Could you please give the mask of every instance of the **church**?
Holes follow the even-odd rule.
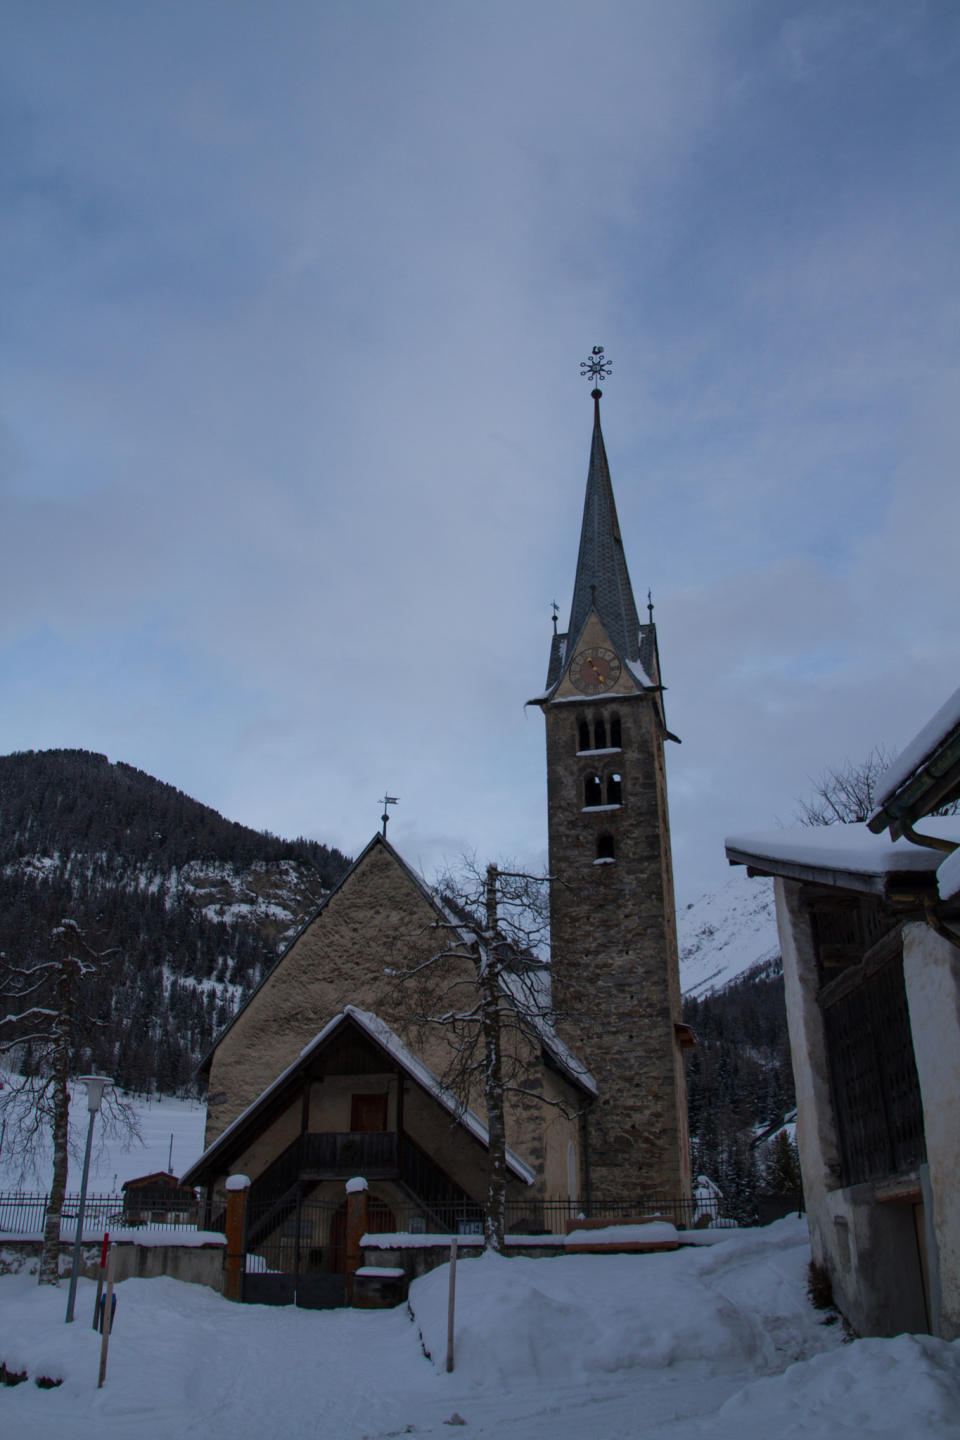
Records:
[[[507,1228],[562,1230],[561,1213],[615,1214],[690,1196],[684,1057],[693,1037],[682,1023],[664,749],[669,738],[653,614],[641,625],[630,581],[601,426],[599,389],[594,389],[592,442],[569,625],[552,636],[545,687],[529,703],[542,709],[546,725],[551,947],[549,968],[541,964],[537,993],[549,999],[505,1031],[513,1073],[524,1077],[505,1094]],[[230,1174],[248,1175],[255,1240],[296,1235],[296,1268],[335,1269],[345,1180],[364,1175],[379,1229],[428,1232],[475,1227],[484,1212],[489,1136],[482,1096],[455,1084],[455,1035],[429,1018],[460,1004],[476,976],[477,931],[460,907],[432,891],[385,838],[385,825],[289,945],[202,1062],[209,1086],[205,1149],[182,1183],[204,1186],[206,1223],[216,1223]],[[501,1004],[507,1023],[528,1005],[521,987],[504,983]],[[597,382],[609,370],[600,346],[582,369]],[[397,978],[417,976],[415,989]]]

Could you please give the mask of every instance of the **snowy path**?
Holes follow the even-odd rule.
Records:
[[[843,1344],[839,1326],[825,1327],[803,1296],[808,1249],[802,1223],[784,1220],[766,1230],[729,1234],[720,1243],[663,1255],[463,1260],[458,1267],[457,1368],[452,1376],[443,1371],[447,1274],[445,1266],[412,1287],[415,1324],[405,1312],[319,1312],[232,1305],[205,1289],[164,1279],[121,1284],[107,1385],[97,1392],[98,1339],[88,1327],[94,1286],[81,1282],[75,1325],[63,1325],[65,1290],[42,1289],[27,1275],[0,1278],[0,1357],[12,1368],[65,1377],[61,1388],[42,1391],[29,1382],[0,1392],[0,1432],[40,1440],[228,1440],[381,1440],[406,1434],[436,1439],[461,1433],[490,1440],[779,1440],[960,1440],[960,1347],[921,1336]],[[457,1413],[467,1422],[463,1429],[446,1423]],[[423,1354],[420,1331],[434,1360]]]

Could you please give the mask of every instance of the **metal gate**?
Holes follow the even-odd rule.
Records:
[[[251,1203],[247,1213],[246,1263],[242,1299],[247,1303],[274,1305],[296,1305],[302,1308],[323,1309],[343,1307],[346,1303],[346,1203],[342,1201],[313,1201],[289,1194],[278,1200]],[[368,1201],[368,1223],[371,1229],[388,1232],[396,1228],[396,1218],[387,1205],[371,1196]]]
[[[277,1201],[258,1202],[249,1206],[247,1217],[246,1269],[243,1288],[243,1300],[248,1303],[274,1305],[296,1305],[302,1308],[336,1308],[345,1305],[345,1226],[338,1213],[345,1208],[334,1201],[322,1202],[298,1199],[296,1195],[288,1195]]]

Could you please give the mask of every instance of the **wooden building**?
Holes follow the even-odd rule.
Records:
[[[867,824],[733,836],[726,843],[728,859],[774,879],[798,1111],[797,1135],[814,1258],[829,1273],[835,1300],[858,1334],[888,1335],[925,1330],[952,1340],[960,1335],[960,1045],[960,817],[932,818],[929,812],[960,796],[960,690],[881,780],[879,808]]]

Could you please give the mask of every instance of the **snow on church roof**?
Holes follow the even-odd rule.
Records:
[[[436,1100],[485,1147],[489,1144],[489,1130],[472,1109],[462,1107],[455,1094],[439,1080],[433,1072],[409,1050],[380,1017],[348,1004],[341,1012],[334,1016],[300,1052],[296,1059],[235,1119],[189,1168],[180,1183],[194,1183],[187,1179],[227,1148],[227,1143],[293,1076],[302,1065],[348,1017],[362,1029],[382,1048],[426,1091]],[[516,1176],[527,1184],[532,1184],[536,1177],[534,1171],[508,1147],[506,1154],[507,1164]]]

